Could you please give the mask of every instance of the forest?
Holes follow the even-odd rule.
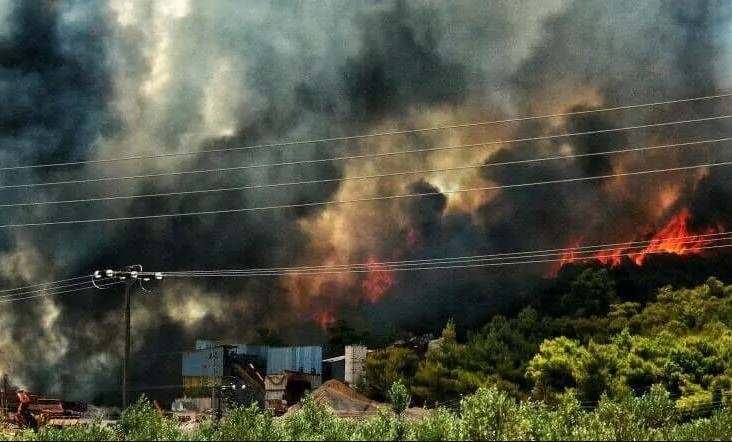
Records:
[[[481,388],[495,388],[518,400],[557,404],[569,393],[584,406],[595,409],[602,400],[621,400],[626,397],[640,397],[657,387],[666,391],[679,412],[727,404],[732,396],[732,287],[711,276],[702,284],[688,288],[660,287],[651,294],[630,295],[621,293],[608,268],[588,266],[574,269],[573,277],[548,289],[513,316],[495,316],[481,328],[466,331],[460,340],[453,320],[447,323],[438,339],[432,341],[427,351],[422,355],[410,348],[391,346],[370,354],[366,361],[366,375],[359,386],[362,392],[377,400],[386,400],[390,384],[400,379],[404,381],[417,404],[430,406],[453,403]]]

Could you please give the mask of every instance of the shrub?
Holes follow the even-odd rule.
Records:
[[[45,426],[35,435],[34,440],[43,441],[102,441],[113,440],[116,436],[114,429],[102,424],[101,419],[95,418],[91,423],[84,425],[76,425],[59,428]]]
[[[418,420],[411,423],[408,430],[407,438],[410,440],[424,441],[447,440],[464,440],[461,434],[460,421],[456,415],[447,409],[441,407],[432,411],[426,416]]]
[[[461,423],[462,435],[466,438],[472,440],[525,440],[530,434],[530,425],[527,409],[524,405],[518,404],[504,392],[492,388],[480,388],[474,395],[467,397],[461,401]]]
[[[169,419],[152,407],[147,398],[143,396],[134,404],[123,411],[119,420],[119,430],[121,438],[125,440],[144,440],[148,441],[177,440],[183,440],[184,436],[178,422]]]
[[[311,395],[306,395],[302,402],[302,407],[294,413],[287,416],[283,419],[282,428],[283,432],[282,436],[286,440],[348,440],[351,438],[355,425],[354,423],[346,419],[341,419],[336,416],[332,409],[316,403]]]

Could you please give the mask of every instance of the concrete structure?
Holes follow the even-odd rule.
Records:
[[[364,372],[364,365],[368,350],[366,346],[360,345],[350,345],[345,347],[345,369],[344,380],[347,385],[355,386]]]
[[[364,366],[366,357],[369,351],[364,345],[350,345],[345,347],[345,354],[343,355],[323,360],[323,366],[324,379],[334,379],[345,383],[351,386],[355,386],[363,374],[365,370]]]

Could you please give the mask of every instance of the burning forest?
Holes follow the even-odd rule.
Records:
[[[732,222],[731,131],[732,5],[724,1],[680,2],[584,1],[412,2],[408,1],[285,3],[103,1],[0,2],[0,203],[0,284],[9,289],[91,274],[94,270],[140,264],[145,270],[182,273],[133,298],[133,384],[168,384],[175,361],[155,358],[203,336],[242,341],[255,338],[256,326],[272,327],[293,343],[323,341],[327,326],[342,318],[378,337],[395,328],[438,331],[448,318],[472,325],[512,307],[515,300],[561,274],[563,266],[599,264],[612,269],[654,272],[659,254],[706,264],[727,257]],[[122,289],[99,291],[84,285],[87,291],[49,296],[5,303],[0,315],[0,369],[28,388],[74,399],[114,393],[120,364]]]

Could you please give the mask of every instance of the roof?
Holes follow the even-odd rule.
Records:
[[[335,379],[331,379],[322,384],[322,386],[312,392],[312,396],[317,404],[326,405],[334,410],[339,417],[357,418],[358,419],[366,418],[377,414],[378,410],[383,407],[387,407],[390,405],[374,401],[359,393],[344,383]],[[411,407],[404,411],[407,418],[422,418],[428,410],[421,408]],[[287,414],[294,413],[302,407],[301,404],[296,404],[288,408]]]
[[[311,393],[316,403],[329,406],[338,414],[349,415],[367,413],[375,413],[381,404],[371,400],[365,396],[357,392],[342,382],[334,379],[325,382],[318,388]],[[301,404],[296,404],[288,409],[288,413],[296,411],[301,408]]]

